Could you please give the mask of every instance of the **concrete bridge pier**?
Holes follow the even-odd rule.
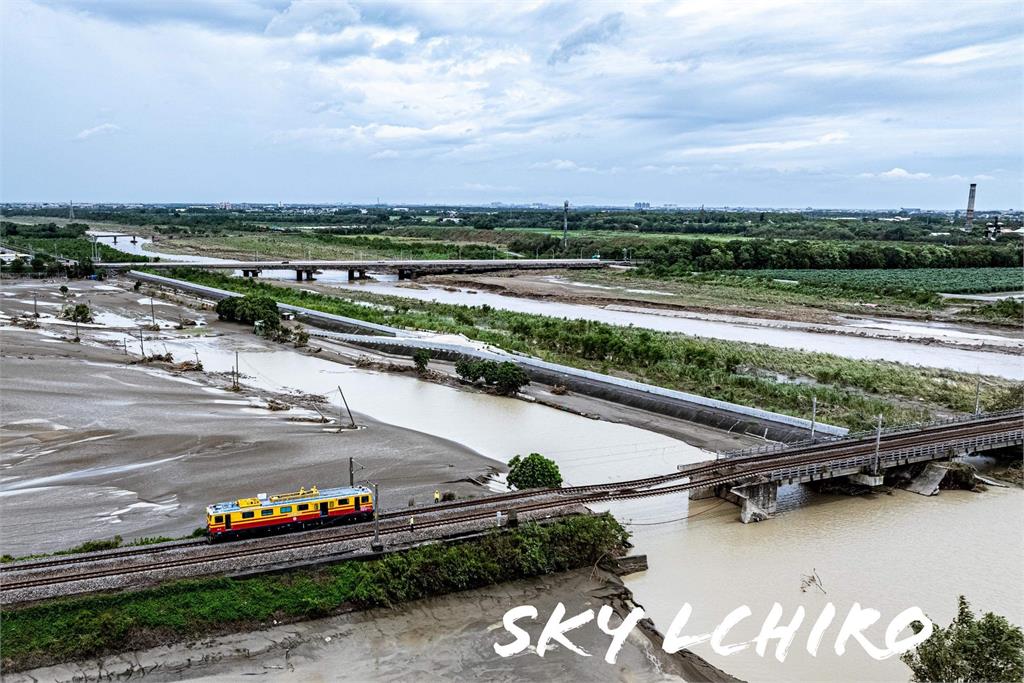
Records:
[[[776,481],[770,481],[731,488],[723,497],[739,504],[741,508],[740,515],[741,522],[745,524],[755,522],[764,521],[774,516],[777,510],[777,497],[780,483]],[[735,500],[730,496],[735,496]]]
[[[255,278],[260,272],[259,270],[251,269],[242,269],[242,273],[243,277],[250,277]]]
[[[136,235],[132,235],[130,240],[132,244],[137,244],[137,239]]]
[[[409,280],[415,278],[415,272],[411,269],[398,269],[398,280]]]
[[[348,279],[351,283],[353,281],[366,279],[366,271],[362,269],[348,269]]]
[[[302,282],[304,278],[309,281],[313,281],[315,279],[313,275],[315,271],[308,269],[296,269],[296,281]]]
[[[115,244],[117,243],[118,235],[113,235],[113,243]]]
[[[764,521],[773,517],[777,510],[777,499],[780,482],[776,481],[768,481],[734,486],[729,484],[709,488],[690,491],[689,500],[698,500],[716,497],[729,501],[740,507],[740,521],[746,523]]]

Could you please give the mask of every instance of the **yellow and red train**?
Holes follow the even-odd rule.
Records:
[[[314,486],[308,490],[303,488],[296,492],[268,496],[265,492],[254,497],[214,504],[207,507],[207,535],[212,541],[227,540],[246,535],[293,530],[343,522],[367,521],[373,517],[374,501],[372,490],[365,487],[345,487],[321,489]]]

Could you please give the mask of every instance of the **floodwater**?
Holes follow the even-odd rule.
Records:
[[[627,584],[664,634],[684,602],[695,607],[686,634],[710,632],[729,611],[745,604],[754,612],[726,642],[741,642],[753,638],[774,601],[783,605],[785,622],[803,605],[812,624],[827,601],[834,603],[840,624],[853,603],[881,611],[880,625],[867,633],[880,646],[887,622],[907,607],[918,606],[943,625],[954,615],[957,595],[964,593],[978,609],[993,610],[1020,624],[1024,623],[1024,600],[1016,589],[1024,577],[1024,547],[1019,525],[1024,515],[1024,490],[994,488],[985,493],[945,492],[931,499],[904,492],[857,497],[815,494],[802,487],[787,487],[779,502],[783,513],[768,523],[741,525],[736,506],[714,499],[690,503],[685,496],[675,495],[607,505],[630,529],[637,552],[649,555],[650,570],[627,578]],[[673,439],[629,426],[600,422],[531,403],[477,394],[397,376],[364,371],[284,350],[268,351],[255,345],[241,348],[239,364],[247,382],[276,390],[291,388],[324,393],[341,384],[353,409],[383,421],[448,438],[504,462],[516,453],[540,452],[557,460],[568,484],[618,480],[671,471],[679,464],[706,459],[710,454]],[[715,654],[706,643],[693,650],[726,671],[748,680],[906,680],[909,672],[897,659],[874,661],[853,641],[843,657],[833,651],[838,622],[826,632],[821,652],[814,658],[804,650],[809,626],[801,629],[785,663],[758,656],[752,647],[726,658]],[[195,347],[208,369],[226,371],[234,362],[234,349],[222,348],[216,338],[166,346],[186,358]],[[816,572],[824,589],[800,590],[803,576]],[[331,401],[341,410],[336,392]]]
[[[489,305],[498,309],[563,318],[593,320],[621,326],[633,326],[662,331],[734,341],[759,343],[777,347],[828,353],[854,359],[881,360],[997,376],[1017,380],[1024,380],[1024,363],[1019,355],[950,348],[935,344],[811,332],[791,326],[772,327],[740,320],[718,320],[651,312],[616,310],[596,306],[536,300],[468,290],[448,291],[437,286],[420,289],[401,287],[391,278],[359,283],[348,283],[346,272],[326,271],[317,276],[320,281],[367,292],[424,300],[465,305]],[[1020,340],[988,332],[979,332],[957,326],[903,321],[857,320],[855,325],[852,320],[843,322],[849,328],[873,329],[906,336],[910,338],[930,337],[963,343],[1011,344]],[[116,247],[130,253],[157,256],[170,261],[195,260],[224,263],[231,260],[163,253],[143,248],[148,241],[140,237],[138,245],[122,238]],[[293,271],[266,271],[260,276],[272,279],[293,279]],[[112,237],[100,240],[112,245]],[[838,332],[844,327],[834,326]]]

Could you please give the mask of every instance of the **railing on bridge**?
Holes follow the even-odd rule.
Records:
[[[808,439],[799,442],[785,443],[774,443],[761,446],[722,452],[719,456],[720,459],[741,458],[767,454],[804,447],[841,441],[857,441],[876,436],[877,430],[867,430],[859,432],[851,432],[844,435],[833,435],[822,433],[820,437],[816,436],[814,440]],[[896,426],[880,430],[883,436],[911,433],[928,428],[969,422],[1005,416],[1021,415],[1024,420],[1024,413],[1019,409],[1006,410],[987,413],[959,415],[939,420]]]
[[[876,462],[882,467],[886,467],[948,457],[951,452],[956,453],[972,452],[1024,441],[1024,428],[1000,433],[975,436],[947,442],[898,449],[893,451],[880,451]],[[738,477],[736,481],[780,481],[792,479],[813,478],[824,472],[839,470],[867,468],[875,465],[876,459],[874,452],[826,462],[809,463]]]

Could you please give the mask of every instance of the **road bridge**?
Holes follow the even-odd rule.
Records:
[[[770,446],[724,454],[717,461],[718,467],[710,471],[702,470],[691,480],[693,499],[717,496],[732,501],[741,507],[741,521],[748,523],[770,518],[776,511],[778,488],[783,484],[803,483],[845,477],[853,483],[875,487],[883,484],[886,470],[916,463],[950,459],[992,450],[1024,445],[1024,410],[966,416],[943,422],[864,433],[829,439],[824,442]]]
[[[350,280],[364,279],[367,272],[398,274],[399,279],[410,279],[421,275],[463,273],[476,273],[509,270],[588,269],[626,264],[622,261],[595,259],[444,259],[428,260],[406,259],[374,260],[314,260],[238,261],[225,259],[221,261],[210,260],[198,261],[172,261],[153,262],[146,264],[146,268],[160,270],[184,268],[215,269],[241,271],[244,277],[255,277],[265,270],[295,270],[297,281],[312,280],[318,271],[331,270],[347,271]],[[128,270],[139,267],[140,263],[112,262],[96,262],[94,266],[114,270]]]

